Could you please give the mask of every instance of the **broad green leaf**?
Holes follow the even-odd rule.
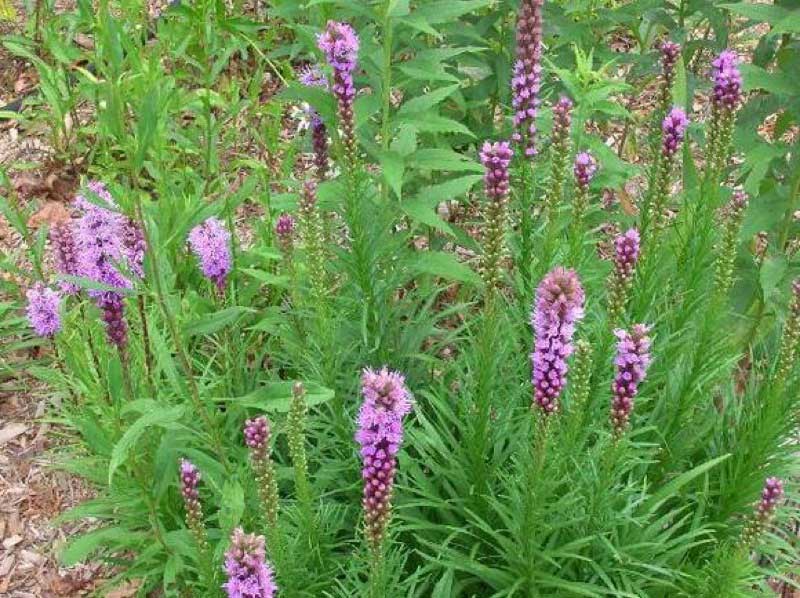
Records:
[[[800,82],[798,82],[797,77],[793,78],[782,71],[770,72],[758,66],[751,64],[741,64],[740,68],[743,78],[744,87],[745,91],[750,91],[758,89],[764,90],[772,94],[785,95],[800,95]]]
[[[672,90],[673,105],[684,107],[688,106],[688,97],[687,78],[685,64],[682,55],[679,57],[675,66],[675,78]]]
[[[387,15],[390,17],[402,17],[408,15],[410,12],[409,0],[389,0]]]
[[[187,406],[175,406],[173,407],[162,407],[144,414],[129,427],[113,448],[109,465],[108,476],[108,483],[111,484],[115,472],[125,461],[137,442],[146,431],[153,427],[173,427],[184,415]]]
[[[395,151],[388,151],[380,154],[378,158],[380,163],[383,176],[385,181],[394,192],[399,200],[402,196],[403,177],[405,170],[405,163],[403,157]]]
[[[468,157],[463,154],[447,149],[424,149],[416,152],[411,156],[411,160],[416,167],[424,170],[439,171],[464,171],[483,172],[483,167],[475,160]]]
[[[224,485],[220,502],[219,521],[221,529],[227,534],[240,523],[245,508],[244,491],[240,483],[235,480],[227,480]]]
[[[243,407],[255,408],[267,412],[288,412],[291,403],[293,382],[289,381],[269,382],[264,386],[246,395],[235,397],[214,398],[218,402],[231,402]],[[306,390],[306,402],[310,407],[332,400],[335,391],[314,383],[304,383]]]
[[[273,273],[253,268],[247,268],[242,270],[243,273],[265,284],[282,288],[288,287],[290,282],[289,277],[282,275],[277,275]]]
[[[776,34],[795,34],[800,32],[800,11],[795,10],[794,12],[783,19],[776,24],[771,33]]]
[[[426,198],[419,197],[409,201],[405,201],[400,204],[401,209],[411,218],[415,221],[433,228],[443,233],[455,237],[455,233],[450,225],[439,217],[435,210],[436,203],[433,203]]]
[[[60,559],[65,566],[72,566],[86,559],[93,553],[99,549],[123,546],[132,546],[144,540],[146,536],[143,532],[136,532],[126,527],[108,527],[80,535],[69,543],[61,552]]]
[[[401,156],[406,157],[413,153],[417,148],[417,129],[415,125],[406,123],[400,126],[395,140],[391,142],[390,149],[395,152],[396,152]]]
[[[245,314],[255,312],[252,308],[240,306],[233,306],[211,314],[205,314],[186,324],[183,328],[184,333],[189,336],[206,335],[212,334],[232,324]]]
[[[416,12],[417,16],[424,19],[430,24],[447,23],[455,21],[464,15],[475,12],[490,5],[493,0],[439,0],[430,2],[423,3]]]
[[[474,186],[477,183],[483,179],[483,175],[466,175],[443,182],[439,184],[423,188],[417,195],[418,198],[423,198],[431,202],[438,203],[444,201],[455,200],[469,192]]]
[[[467,265],[458,261],[456,257],[451,253],[436,251],[429,251],[425,252],[420,252],[415,255],[411,268],[419,273],[429,274],[449,280],[457,281],[474,284],[481,284],[481,278]]]
[[[718,5],[719,8],[723,8],[742,16],[750,19],[775,25],[789,16],[789,11],[781,7],[770,4],[743,2],[737,3],[723,3]]]
[[[443,101],[458,89],[459,85],[452,85],[446,87],[440,88],[421,96],[415,97],[410,99],[402,105],[398,113],[401,116],[406,116],[429,110]]]
[[[460,122],[447,117],[432,113],[426,113],[424,114],[415,114],[404,117],[398,117],[400,122],[412,124],[421,132],[450,134],[462,134],[474,138],[475,136],[467,126]]]
[[[764,297],[770,296],[785,276],[788,269],[788,265],[785,256],[769,256],[764,262],[759,272],[759,281]]]
[[[404,64],[397,67],[400,71],[410,78],[419,81],[438,81],[459,82],[458,77],[449,73],[444,70],[443,65],[440,65],[436,68],[420,68],[416,66]]]

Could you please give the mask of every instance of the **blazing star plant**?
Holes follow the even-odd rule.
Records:
[[[5,45],[38,72],[39,92],[22,104],[26,124],[13,136],[46,133],[48,163],[25,164],[42,184],[33,191],[16,164],[0,182],[0,242],[11,227],[15,244],[3,253],[1,390],[52,424],[35,443],[17,435],[7,441],[31,454],[46,446],[60,475],[81,477],[89,499],[60,517],[78,536],[56,550],[66,568],[84,560],[101,563],[114,589],[143,596],[393,598],[553,597],[744,598],[789,593],[798,560],[797,431],[800,427],[800,241],[791,67],[800,60],[800,46],[782,4],[715,3],[712,19],[699,2],[655,2],[641,15],[624,2],[467,1],[256,3],[234,12],[225,1],[166,9],[163,22],[144,24],[113,0],[96,10],[48,14],[46,28],[31,18],[29,46],[13,36]],[[742,37],[760,38],[752,57],[719,45]],[[84,65],[69,86],[63,56]],[[37,591],[19,584],[13,566],[8,591]],[[91,32],[95,50],[72,44]],[[2,439],[17,428],[0,425]]]

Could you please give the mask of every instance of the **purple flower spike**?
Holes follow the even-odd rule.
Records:
[[[191,248],[200,261],[203,274],[214,283],[220,291],[224,289],[227,277],[231,271],[232,263],[232,257],[230,245],[231,234],[217,217],[211,217],[201,224],[194,227],[188,235],[188,241]]]
[[[784,493],[783,483],[779,478],[771,477],[766,479],[761,495],[761,499],[756,507],[756,517],[760,520],[765,522],[770,520],[773,516],[778,504],[783,497]]]
[[[256,418],[247,420],[245,424],[244,431],[245,442],[248,447],[260,454],[264,452],[267,448],[270,436],[270,429],[267,417],[261,416]]]
[[[713,98],[714,105],[720,109],[733,110],[737,108],[741,100],[742,94],[742,77],[738,66],[740,57],[733,51],[726,48],[712,63],[712,73],[714,81]]]
[[[208,550],[208,544],[202,508],[199,497],[198,486],[201,478],[201,474],[194,464],[186,459],[181,459],[179,472],[180,480],[181,494],[183,498],[187,525],[189,529],[195,538],[201,550]]]
[[[622,234],[616,237],[614,241],[615,249],[614,260],[615,270],[619,276],[627,279],[632,275],[639,257],[640,247],[640,236],[637,229],[633,228]]]
[[[360,452],[363,464],[362,475],[364,481],[363,504],[367,542],[374,555],[379,555],[391,513],[391,502],[397,463],[397,455],[403,439],[403,417],[410,412],[412,407],[409,393],[403,376],[384,367],[379,371],[365,369],[362,375],[362,386],[363,402],[358,415],[358,429],[354,438],[361,448]]]
[[[662,43],[660,47],[661,54],[662,70],[666,79],[671,82],[677,60],[681,53],[681,46],[677,43],[668,40]]]
[[[249,449],[251,461],[264,511],[268,522],[274,530],[277,523],[279,504],[279,497],[277,481],[271,456],[270,442],[271,434],[271,429],[269,421],[264,415],[245,421],[244,432],[245,443]]]
[[[778,478],[770,477],[765,480],[761,494],[760,500],[755,504],[753,513],[749,520],[742,531],[742,545],[748,548],[752,548],[767,530],[775,515],[775,512],[784,495],[784,486],[783,481]]]
[[[201,479],[201,474],[194,464],[186,459],[181,459],[179,471],[181,494],[183,498],[186,517],[187,526],[194,537],[201,551],[206,552],[209,547],[202,508],[199,496],[198,486]]]
[[[587,189],[596,172],[598,167],[595,158],[588,152],[582,152],[576,155],[574,163],[574,174],[577,186],[583,190]]]
[[[485,168],[484,183],[487,198],[494,201],[502,201],[507,197],[509,190],[509,167],[513,153],[508,143],[503,141],[494,143],[484,142],[480,154],[481,162]]]
[[[517,58],[513,68],[512,83],[512,105],[514,109],[514,141],[524,147],[525,157],[532,158],[537,154],[535,135],[537,131],[535,120],[537,116],[542,73],[542,35],[543,31],[542,14],[543,0],[522,0],[518,17],[516,36],[517,46]]]
[[[181,493],[188,508],[195,509],[199,504],[199,498],[198,485],[201,478],[200,472],[191,462],[186,459],[181,459],[180,464]]]
[[[127,219],[123,228],[123,245],[128,267],[133,274],[139,278],[144,278],[144,261],[147,246],[144,235],[144,231],[138,223],[131,219]]]
[[[132,288],[133,282],[128,274],[141,278],[144,274],[144,258],[146,247],[143,231],[139,225],[119,212],[117,204],[103,182],[91,181],[87,186],[93,197],[78,195],[74,203],[83,213],[75,226],[75,250],[77,254],[77,275],[120,291],[105,289],[90,289],[87,294],[94,299],[101,310],[106,329],[108,340],[122,351],[127,345],[127,324],[124,314],[124,302],[122,290]]]
[[[74,233],[74,228],[71,221],[54,224],[51,228],[49,233],[54,259],[55,271],[60,275],[79,276],[79,271],[78,257]],[[78,293],[79,287],[74,283],[63,280],[59,282],[59,287],[64,294],[73,295]]]
[[[40,337],[51,338],[61,330],[60,305],[61,298],[59,293],[45,286],[41,283],[37,283],[25,293],[28,301],[27,315],[30,325]]]
[[[572,121],[572,111],[574,104],[570,98],[562,95],[553,107],[553,140],[554,144],[569,134]]]
[[[535,306],[532,318],[532,324],[534,331],[534,350],[531,356],[533,374],[534,400],[546,415],[554,413],[559,409],[559,399],[566,381],[568,368],[566,360],[573,352],[572,340],[577,322],[584,317],[584,292],[579,279],[575,271],[557,267],[543,278],[537,289]]]
[[[104,184],[98,181],[91,181],[86,187],[97,197],[88,198],[80,195],[76,197],[75,205],[84,212],[76,224],[75,237],[75,246],[78,258],[78,274],[95,282],[121,289],[132,288],[132,281],[121,271],[127,269],[137,275],[141,273],[144,251],[143,243],[133,242],[133,227],[128,218],[119,212],[116,203]],[[104,294],[104,290],[89,290],[89,295],[96,298]]]
[[[500,284],[501,278],[501,265],[505,250],[505,244],[504,240],[507,217],[506,208],[509,192],[509,167],[513,153],[507,142],[499,142],[493,143],[485,142],[480,153],[480,158],[485,170],[484,180],[485,192],[488,201],[484,208],[484,252],[482,258],[481,268],[483,277],[488,287],[493,288]]]
[[[572,122],[572,110],[574,105],[571,99],[563,95],[552,107],[553,120],[551,154],[551,171],[544,199],[544,213],[550,218],[562,200],[564,182],[567,175],[568,161],[570,149],[570,134]]]
[[[665,157],[672,157],[677,151],[684,138],[689,121],[684,111],[678,107],[673,107],[662,123],[663,141],[662,152]]]
[[[649,328],[642,324],[635,324],[630,333],[621,329],[616,330],[615,334],[619,340],[617,347],[617,354],[615,362],[617,372],[611,387],[613,393],[610,417],[615,438],[621,437],[627,427],[639,386],[644,379],[650,362],[650,347]]]
[[[316,167],[319,179],[322,180],[326,177],[328,168],[328,135],[326,126],[317,112],[313,109],[309,108],[308,113],[310,120],[310,125],[314,158],[314,163]],[[317,65],[307,67],[299,74],[299,81],[304,85],[308,87],[318,87],[327,89],[329,85],[328,79]]]
[[[663,78],[663,83],[661,87],[659,105],[659,114],[665,114],[669,108],[670,104],[675,76],[675,68],[681,53],[681,46],[675,42],[669,41],[665,41],[660,47]]]
[[[325,31],[318,35],[318,46],[325,55],[328,62],[333,69],[339,71],[351,72],[355,70],[360,42],[357,35],[350,24],[328,20]]]
[[[355,95],[355,88],[353,80],[353,73],[356,68],[359,45],[359,39],[352,27],[348,24],[334,21],[329,21],[324,32],[318,35],[318,46],[325,55],[327,61],[333,70],[333,84],[332,89],[338,103],[338,113],[347,155],[352,164],[356,158],[356,148],[353,106]]]
[[[103,293],[96,298],[97,304],[102,312],[102,317],[105,324],[108,340],[120,350],[124,350],[127,345],[128,337],[128,326],[124,316],[124,305],[123,296],[116,292],[109,291]]]
[[[273,598],[278,590],[274,581],[272,569],[266,560],[265,542],[263,536],[252,534],[245,534],[241,528],[237,528],[232,534],[230,548],[225,554],[225,561],[224,570],[228,580],[222,587],[227,593],[228,598]]]
[[[328,173],[329,151],[329,146],[327,128],[319,115],[315,114],[311,116],[311,123],[312,147],[314,155],[314,164],[317,170],[317,175],[320,180],[324,180]]]
[[[291,236],[294,230],[295,224],[294,218],[289,213],[283,213],[278,218],[275,227],[275,233],[282,238],[287,238]]]

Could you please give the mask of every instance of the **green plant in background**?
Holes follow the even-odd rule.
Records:
[[[140,6],[83,5],[44,28],[41,47],[13,38],[5,44],[33,62],[45,82],[30,121],[50,122],[61,160],[86,155],[86,178],[71,221],[38,232],[27,229],[28,206],[4,199],[3,215],[21,233],[32,269],[19,268],[17,256],[4,257],[4,267],[25,279],[5,305],[3,378],[23,372],[5,356],[40,344],[43,352],[23,369],[68,399],[52,420],[65,427],[73,444],[58,453],[60,466],[91,481],[99,495],[60,519],[97,518],[103,525],[68,544],[61,557],[70,564],[94,555],[119,565],[113,583],[139,578],[141,595],[156,591],[168,596],[763,596],[770,578],[786,580],[797,552],[786,538],[795,510],[793,437],[797,423],[797,282],[791,246],[796,232],[796,114],[791,70],[798,46],[792,3],[518,2],[385,0],[365,2],[270,3],[265,26],[216,1],[171,8],[144,36]],[[743,23],[730,14],[770,23],[748,64],[723,47]],[[742,255],[740,239],[768,230],[757,261]],[[94,49],[83,52],[63,41],[78,31],[94,35]],[[63,119],[77,108],[90,109],[89,125],[68,129]],[[599,260],[594,251],[608,222],[617,233]],[[639,111],[634,95],[653,85],[655,101]],[[17,317],[23,288],[34,338]],[[74,75],[65,70],[78,52],[89,62]],[[620,197],[621,207],[598,205],[601,193]],[[297,120],[307,122],[309,135],[293,135]],[[610,50],[621,39],[630,46],[623,54]],[[761,126],[778,112],[771,133]]]

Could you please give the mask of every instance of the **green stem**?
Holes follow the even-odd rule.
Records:
[[[220,432],[214,423],[201,397],[188,355],[182,341],[180,332],[171,311],[163,288],[158,256],[153,255],[150,261],[153,272],[157,303],[162,313],[173,341],[178,359],[189,387],[191,399],[211,438],[214,450],[220,462],[229,474],[230,466],[223,445]],[[138,185],[134,184],[135,206],[138,220],[141,222],[143,233],[147,247],[154,248],[149,226],[145,218],[140,192],[137,191]],[[139,180],[134,173],[134,181]]]
[[[521,169],[519,197],[521,243],[520,252],[520,262],[517,266],[523,279],[523,287],[527,298],[532,291],[533,285],[531,264],[533,260],[533,208],[532,201],[533,189],[530,164],[529,160],[520,163]]]
[[[391,102],[392,68],[393,22],[390,13],[390,9],[394,2],[387,0],[384,9],[382,55],[382,104],[381,137],[381,148],[385,153],[389,149],[391,130]],[[381,195],[384,203],[388,200],[389,191],[388,184],[384,183],[381,188]]]

